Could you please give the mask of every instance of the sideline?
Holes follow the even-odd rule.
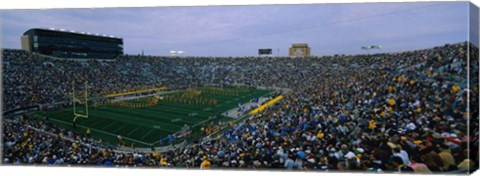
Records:
[[[108,132],[94,128],[90,128],[93,131],[108,135],[115,137],[119,136],[118,135]],[[148,146],[152,145],[149,143],[144,143],[146,142],[136,140],[128,137],[122,136],[122,138],[127,139],[131,141],[143,144]],[[70,125],[72,124],[70,123],[69,123],[55,119],[51,118],[49,118],[49,120],[54,121],[65,124]],[[89,127],[84,126],[80,124],[75,125],[78,127],[80,127],[86,129]],[[40,115],[38,116],[43,117],[45,116],[40,116]]]
[[[280,95],[264,104],[257,108],[249,112],[251,113],[248,114],[253,115],[254,115],[260,112],[261,111],[262,111],[266,108],[274,104],[284,98],[282,97],[284,96]]]
[[[212,136],[213,136],[223,131],[230,127],[226,126],[228,127],[224,127],[203,138],[202,139],[203,141],[207,141],[214,140],[220,137],[218,136],[212,138]],[[234,124],[237,124],[253,117],[254,115],[250,113],[243,115],[242,117],[238,118],[234,121]],[[269,104],[270,106],[279,101],[284,97],[281,95],[271,100],[267,103],[263,105]],[[286,92],[287,93],[290,91]]]
[[[135,94],[139,93],[143,93],[147,92],[156,91],[166,90],[169,89],[165,86],[162,86],[158,88],[148,89],[140,90],[129,92],[124,93],[110,94],[106,95],[107,98],[109,98],[121,96]]]

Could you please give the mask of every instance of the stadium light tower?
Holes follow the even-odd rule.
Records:
[[[177,51],[178,56],[179,55],[184,53],[184,51]]]
[[[184,51],[179,51],[171,50],[170,52],[171,56],[179,56],[180,54],[184,54]]]
[[[371,48],[378,49],[379,49],[380,53],[382,52],[382,47],[384,46],[380,45],[372,45]]]
[[[360,48],[366,50],[369,55],[370,53],[369,54],[370,49],[379,49],[380,51],[381,52],[382,52],[381,48],[384,46],[378,45],[371,45],[367,46],[363,46]]]
[[[176,53],[178,52],[171,50],[170,52],[171,56],[176,56]]]
[[[363,49],[367,51],[367,54],[371,54],[369,52],[371,46],[362,46],[361,49]]]

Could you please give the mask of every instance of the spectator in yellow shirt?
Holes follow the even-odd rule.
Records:
[[[201,164],[200,169],[210,169],[211,168],[211,164],[209,160],[208,162],[206,155],[205,157],[204,155],[203,160]]]
[[[90,128],[87,128],[86,133],[87,137],[90,137],[91,136],[91,132]]]
[[[455,84],[456,85],[451,86],[453,87],[451,88],[453,93],[457,93],[459,91],[460,87],[459,86]]]
[[[368,128],[371,130],[373,130],[376,124],[375,120],[371,120],[370,119]]]

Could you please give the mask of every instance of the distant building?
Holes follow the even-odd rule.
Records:
[[[46,29],[34,28],[25,32],[21,39],[22,49],[27,51],[55,57],[70,59],[114,59],[118,56],[123,54],[123,39],[112,36],[93,34],[82,32],[69,31],[61,29]]]
[[[311,53],[311,51],[309,47],[308,48],[308,44],[304,43],[295,43],[297,44],[292,44],[292,46],[289,50],[289,55],[291,58],[302,57],[309,57]]]

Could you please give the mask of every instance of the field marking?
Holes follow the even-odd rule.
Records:
[[[122,118],[113,118],[105,116],[103,116],[100,118],[114,120],[119,121],[125,123],[130,123],[136,125],[143,126],[148,128],[152,127],[145,125],[143,122],[145,122],[148,123],[149,123],[153,122],[158,124],[159,123],[165,126],[176,128],[180,128],[182,127],[171,123],[163,122],[159,122],[158,120],[154,120],[154,119],[158,119],[158,115],[150,113],[146,113],[131,111],[123,109],[119,109],[113,110],[115,109],[108,109],[110,110],[101,111],[102,113],[114,115],[119,115],[119,114],[123,116]],[[141,115],[148,118],[140,118],[136,117],[137,121],[139,119],[141,119],[142,122],[140,123],[133,123],[130,121],[124,119],[123,117],[134,116],[132,115],[124,115],[124,113],[127,113],[137,115]],[[131,117],[128,119],[132,119]]]
[[[151,89],[140,90],[129,92],[121,93],[113,94],[109,94],[105,96],[108,98],[121,96],[134,94],[139,93],[145,93],[143,92],[153,91],[164,90],[169,89],[165,86],[160,86],[162,87]]]
[[[114,131],[112,132],[116,132],[115,133],[119,131],[119,130],[124,128],[125,126],[130,125],[128,123],[124,123],[124,125],[118,128]]]
[[[94,126],[101,122],[105,121],[105,119],[100,119],[102,120],[99,120],[93,124],[91,125],[88,126]]]
[[[112,136],[116,138],[119,135],[105,131],[94,128],[91,128],[91,130],[97,132],[108,135]],[[132,141],[142,144],[146,145],[147,146],[152,146],[152,143],[148,143],[134,139],[127,137],[122,136],[122,138]],[[53,118],[49,120],[55,121],[69,125],[72,125],[72,123],[70,123],[55,119],[54,120]],[[89,128],[83,125],[78,124],[75,126],[80,127],[85,129]]]
[[[140,139],[143,139],[147,136],[152,132],[155,130],[151,129],[149,129],[151,130]]]
[[[114,122],[109,125],[105,126],[102,128],[100,129],[104,130],[112,126],[116,123],[118,122]]]
[[[226,98],[224,103],[220,103],[216,106],[213,108],[217,110],[222,106],[226,104],[231,103],[231,101],[229,101],[233,98]],[[215,118],[209,119],[208,118],[192,125],[191,127],[193,128],[200,125],[205,123],[214,119]],[[264,94],[258,96],[262,98],[272,93],[273,91],[270,90]],[[246,96],[254,98],[256,97],[252,97],[255,94],[251,93],[247,95]],[[234,109],[231,109],[222,113],[218,112],[221,114],[225,114],[223,113],[228,112],[232,110],[234,110],[237,108],[232,108]],[[153,142],[152,145],[154,145],[160,143],[159,141],[155,141],[157,142]],[[180,133],[181,131],[180,129],[178,132],[177,130],[174,134]],[[243,118],[236,118],[235,121],[242,119]],[[247,104],[250,101],[246,101]],[[249,114],[247,114],[243,116],[247,116]],[[215,132],[214,134],[218,133],[219,132]],[[166,131],[164,130],[162,129],[162,131]],[[189,118],[188,115],[187,118]],[[204,108],[203,110],[205,110]],[[161,115],[160,117],[162,117]]]
[[[123,138],[130,141],[132,141],[149,146],[154,145],[152,144],[160,143],[158,142],[148,143],[134,139],[126,137]],[[94,131],[108,135],[115,137],[118,135],[105,131],[98,129],[93,128],[92,131]],[[71,125],[72,124],[64,121],[63,121],[51,118],[53,119],[51,120],[57,121],[62,123]],[[87,129],[85,128],[88,128],[82,125],[76,124],[81,128]],[[148,134],[143,137],[143,138],[147,136],[153,132],[152,129],[148,132]],[[221,106],[226,105],[223,103],[216,107],[214,108],[218,108]],[[264,96],[269,94],[272,92],[269,92],[264,95],[261,96]],[[107,120],[112,118],[105,118],[102,120]],[[248,96],[252,96],[252,94],[248,94]],[[162,132],[165,131],[163,128]],[[227,100],[229,99],[232,100],[229,97]],[[143,125],[138,125],[141,126],[143,127]],[[100,110],[104,112],[106,111]],[[239,119],[235,120],[238,121]],[[231,101],[227,102],[230,103],[230,102]],[[177,133],[179,132],[178,130]],[[151,94],[150,96],[152,96]],[[197,124],[199,124],[198,122]],[[169,129],[168,131],[170,131]]]
[[[233,108],[221,113],[222,114],[224,114],[228,112],[232,112],[234,113],[229,113],[227,114],[232,114],[234,115],[238,113],[236,113],[238,108],[239,107],[234,107],[236,108]],[[259,99],[263,98],[267,98],[264,96],[266,96],[272,93],[274,91],[269,91],[271,92],[268,92],[262,95],[258,96]],[[239,119],[240,117],[241,116],[236,117],[226,116],[226,117],[234,119]],[[246,102],[241,105],[244,106],[250,103],[250,101],[246,101]],[[253,95],[249,94],[251,98],[251,96]]]
[[[193,125],[192,124],[192,128],[198,126],[214,119],[207,119],[205,120],[204,120],[200,122]],[[233,108],[231,109],[226,111],[220,114],[225,114],[227,112],[233,111],[237,109],[238,108]],[[270,92],[264,94],[259,97],[263,97],[272,93],[274,91],[270,91]],[[232,102],[230,101],[226,101],[226,103],[219,104],[218,107],[219,107],[225,104],[230,103]],[[248,101],[245,103],[241,105],[243,105],[247,103],[248,103]],[[237,118],[239,117],[235,118],[235,119],[239,119]],[[227,117],[229,117],[228,115]]]
[[[244,121],[245,119],[249,119],[245,117],[251,117],[252,115],[248,114],[248,113],[244,115],[235,119],[234,120],[234,124],[238,124],[240,121]],[[213,136],[219,133],[224,131],[226,129],[230,127],[226,127],[224,128],[219,130],[201,139],[208,139]],[[262,98],[267,95],[272,93],[273,91],[270,92],[265,94],[261,96]],[[281,101],[280,99],[279,101]]]
[[[161,113],[160,115],[158,114],[154,117],[157,119],[168,120],[171,122],[172,117],[174,120],[176,116],[177,118],[179,113],[181,116],[185,118],[182,118],[180,122],[182,122],[186,124],[190,124],[192,125],[197,121],[193,121],[192,123],[192,118],[195,117],[190,114],[184,114],[185,110],[182,111],[168,111],[164,109],[152,109],[156,112],[154,113]],[[199,109],[193,109],[191,110],[200,113],[204,113],[213,114],[215,113],[205,111],[201,112],[203,110]],[[178,129],[182,127],[177,125],[169,123],[169,125],[171,125],[178,126]],[[181,110],[180,108],[176,108],[176,109],[177,110]],[[169,108],[171,109],[175,109],[175,108]]]
[[[141,128],[141,126],[139,126],[133,130],[126,135],[130,135],[137,131],[137,130]]]

